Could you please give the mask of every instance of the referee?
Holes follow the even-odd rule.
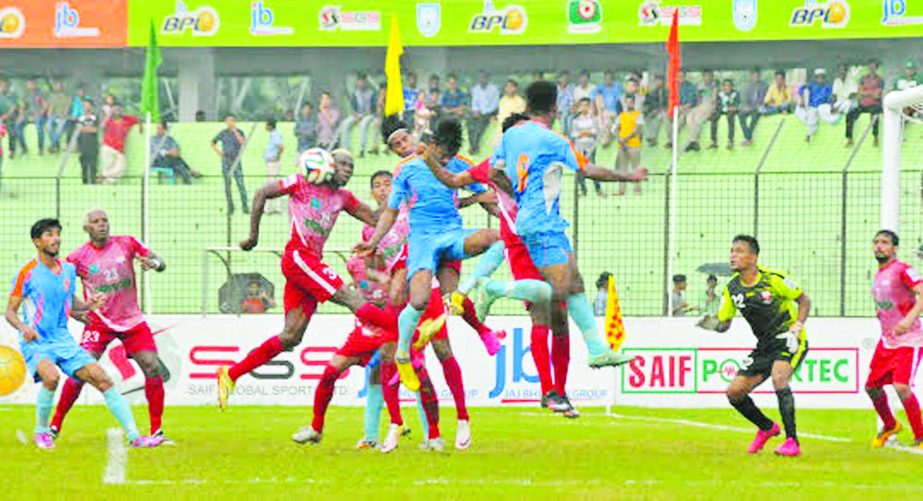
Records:
[[[699,326],[721,332],[727,331],[738,309],[749,324],[757,340],[757,346],[741,363],[738,373],[725,392],[732,406],[760,429],[748,450],[750,454],[759,452],[771,438],[781,433],[780,427],[758,409],[749,394],[771,376],[787,438],[775,452],[779,455],[793,457],[801,454],[796,432],[794,397],[789,386],[790,379],[808,352],[808,345],[804,329],[811,303],[809,298],[795,282],[785,274],[759,267],[757,261],[760,249],[757,241],[753,236],[739,235],[733,239],[730,258],[731,267],[735,272],[725,289],[717,318],[708,315],[699,322]]]

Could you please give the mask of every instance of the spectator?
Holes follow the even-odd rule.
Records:
[[[904,65],[903,72],[903,76],[896,81],[894,88],[894,90],[906,90],[923,84],[923,79],[917,73],[917,64],[912,60],[907,60]]]
[[[248,286],[247,295],[242,299],[241,306],[241,314],[263,314],[267,310],[275,307],[276,303],[274,300],[260,284],[259,282],[254,280],[249,282]]]
[[[425,134],[431,131],[431,127],[435,114],[426,106],[426,100],[418,100],[416,103],[416,109],[414,113],[414,117],[415,119],[413,124],[414,130],[414,135],[417,139],[421,138]]]
[[[799,92],[800,102],[795,111],[795,116],[806,125],[806,142],[809,142],[818,129],[818,117],[829,123],[834,123],[839,120],[839,115],[835,114],[832,109],[834,98],[831,86],[826,81],[826,70],[819,68],[814,71],[814,80],[800,87]]]
[[[18,98],[14,92],[10,89],[8,80],[4,78],[0,78],[0,123],[6,125],[9,140],[10,160],[15,157],[16,144],[17,140],[16,135],[16,124],[18,120],[19,112],[19,103]]]
[[[681,122],[679,126],[681,128],[684,122],[686,122],[687,116],[698,103],[698,95],[696,86],[690,82],[686,80],[686,71],[681,69],[677,73],[679,100],[679,114],[678,119]],[[667,113],[667,122],[670,132],[669,138],[665,146],[668,149],[673,147],[672,138],[673,122],[672,109]]]
[[[367,75],[363,73],[358,76],[355,89],[349,96],[350,105],[352,113],[342,121],[339,145],[346,149],[351,149],[351,134],[353,126],[358,124],[360,131],[360,145],[358,155],[360,159],[364,157],[368,141],[370,127],[375,117],[377,93],[369,84]]]
[[[287,109],[284,115],[286,123],[287,122],[294,122],[295,120],[295,114],[293,109]]]
[[[49,153],[57,153],[60,149],[60,139],[64,132],[69,112],[70,99],[64,91],[63,81],[53,81],[53,89],[47,101],[46,124],[50,144],[49,149]]]
[[[440,77],[436,74],[432,74],[429,80],[429,84],[425,96],[424,102],[430,113],[431,117],[428,129],[433,130],[441,112],[439,104],[441,97]]]
[[[574,86],[570,81],[570,73],[566,70],[559,73],[557,81],[557,103],[558,119],[561,123],[562,131],[565,136],[570,136],[570,129],[573,116],[573,111],[575,107],[574,94]]]
[[[710,149],[718,149],[717,141],[718,123],[721,116],[726,116],[728,132],[728,140],[727,149],[732,150],[734,146],[735,128],[735,124],[736,116],[741,104],[741,99],[739,94],[734,88],[733,82],[729,79],[725,79],[722,85],[722,89],[719,93],[716,109],[711,120],[711,142]]]
[[[625,79],[624,92],[619,100],[620,106],[620,110],[624,109],[625,105],[625,101],[627,97],[631,96],[634,100],[635,110],[642,110],[645,97],[641,92],[640,85],[640,79],[632,74],[632,75]]]
[[[140,123],[139,117],[132,115],[123,115],[121,107],[117,102],[112,107],[110,117],[102,124],[103,136],[101,155],[102,162],[98,182],[104,184],[113,184],[125,174],[126,169],[125,144],[127,136],[131,128],[135,125],[139,125],[139,133],[143,134],[143,127]]]
[[[846,129],[847,147],[853,146],[853,131],[855,122],[862,113],[870,113],[872,122],[873,145],[878,147],[879,117],[882,111],[882,92],[885,84],[877,73],[878,67],[877,61],[873,60],[868,63],[868,72],[862,79],[859,86],[859,106],[850,110],[846,117]]]
[[[774,83],[769,88],[764,99],[764,107],[762,111],[762,115],[771,115],[780,113],[787,114],[791,112],[793,107],[792,95],[790,87],[786,84],[785,73],[783,70],[776,70],[774,77]]]
[[[544,72],[541,70],[535,70],[532,75],[533,79],[532,80],[533,82],[544,81]]]
[[[603,147],[607,146],[611,140],[610,128],[613,120],[621,110],[619,103],[620,98],[623,93],[623,89],[622,85],[615,81],[614,72],[607,70],[604,74],[604,82],[599,84],[591,93],[590,97],[594,100],[600,124],[600,142]]]
[[[104,123],[108,120],[112,113],[113,108],[116,102],[115,96],[111,94],[106,94],[108,95],[104,96],[102,108],[102,122]]]
[[[760,110],[763,105],[768,89],[768,84],[761,80],[760,69],[756,68],[750,71],[750,81],[744,89],[741,98],[741,108],[739,114],[739,120],[744,138],[742,145],[749,146],[752,142],[753,134],[760,117]]]
[[[526,109],[526,100],[518,93],[518,83],[512,79],[508,79],[504,86],[504,95],[499,99],[497,120],[498,126],[495,133],[494,144],[499,144],[500,137],[502,136],[502,130],[500,126],[507,118],[515,113],[524,113]]]
[[[595,316],[600,317],[604,317],[606,313],[606,309],[608,301],[608,288],[609,278],[611,277],[611,273],[607,272],[603,272],[598,278],[595,284],[597,289],[597,295],[595,305]]]
[[[448,76],[447,80],[446,89],[441,96],[440,101],[441,112],[443,117],[451,117],[461,121],[465,114],[468,103],[468,96],[458,87],[458,78],[453,74]]]
[[[664,79],[662,75],[654,75],[653,84],[649,89],[642,106],[644,116],[645,128],[645,135],[649,146],[653,147],[657,145],[660,129],[667,117],[669,102],[669,94],[668,90],[664,84]],[[669,137],[672,137],[672,129],[665,132]]]
[[[69,112],[69,118],[65,127],[68,146],[69,145],[80,118],[84,112],[85,91],[82,85],[79,85],[75,90],[71,100]]]
[[[317,142],[317,135],[318,127],[317,118],[314,113],[312,104],[309,102],[303,105],[299,119],[294,129],[294,134],[297,140],[297,151],[299,155],[304,151],[315,146]]]
[[[716,109],[718,89],[718,85],[714,78],[713,70],[707,69],[702,71],[703,80],[696,89],[697,97],[697,105],[688,112],[686,120],[688,129],[688,132],[684,151],[688,152],[701,150],[699,140],[701,129],[705,122],[711,120]]]
[[[573,140],[575,148],[592,163],[595,163],[595,158],[598,136],[598,121],[592,112],[591,102],[589,97],[583,97],[578,104],[578,115],[572,120],[571,136]],[[586,195],[587,191],[585,178],[578,173],[577,180],[581,195]],[[596,193],[600,196],[603,195],[600,182],[595,180],[594,181]]]
[[[6,138],[7,132],[7,126],[0,120],[0,182],[2,182],[2,176],[3,154],[4,154],[3,149],[2,141],[5,136]],[[0,185],[0,194],[2,194],[2,185]]]
[[[684,295],[687,285],[686,275],[678,274],[671,277],[674,285],[671,296],[671,300],[672,316],[677,317],[682,317],[694,309],[684,300]]]
[[[151,152],[152,166],[166,167],[171,169],[182,179],[185,184],[191,184],[191,177],[202,177],[199,173],[190,167],[182,157],[179,145],[174,138],[168,135],[168,126],[167,121],[163,120],[156,125],[156,132],[150,143]]]
[[[858,100],[858,86],[854,78],[850,76],[847,65],[840,63],[837,67],[837,78],[834,80],[832,89],[835,101],[833,106],[833,110],[838,113],[844,115],[854,108]]]
[[[206,116],[204,111],[202,110],[197,110],[195,113],[194,121],[197,122],[205,122],[206,120]]]
[[[78,128],[77,146],[79,153],[79,159],[81,166],[83,184],[94,184],[96,181],[99,146],[98,136],[99,118],[94,112],[94,104],[91,99],[85,98],[83,102],[83,112],[77,121]]]
[[[717,286],[718,282],[717,278],[713,273],[707,276],[706,287],[702,300],[701,313],[705,315],[717,315],[722,298],[721,294],[717,292]]]
[[[479,153],[482,135],[492,119],[496,116],[499,104],[500,92],[496,85],[489,81],[489,76],[486,71],[480,71],[478,83],[471,88],[471,109],[468,120],[469,153],[474,155]]]
[[[573,93],[574,104],[573,109],[574,114],[576,114],[578,104],[582,99],[587,98],[591,100],[591,107],[592,105],[592,99],[591,94],[595,86],[590,80],[590,75],[588,70],[581,70],[578,76],[577,84],[574,86]]]
[[[623,109],[613,125],[613,132],[617,140],[619,147],[616,166],[618,170],[627,170],[639,167],[644,123],[642,114],[635,106],[635,95],[626,95],[622,101]],[[619,196],[624,195],[626,190],[626,182],[620,182]],[[635,183],[635,195],[641,195],[641,183]]]
[[[228,114],[225,119],[226,128],[217,134],[211,141],[212,148],[221,159],[228,214],[232,215],[235,209],[231,192],[231,177],[233,176],[237,184],[243,212],[249,214],[248,201],[242,173],[243,170],[241,156],[242,149],[245,143],[245,134],[236,127],[236,117],[232,114]],[[217,144],[221,142],[221,149],[218,148]]]
[[[340,120],[340,112],[332,105],[332,96],[328,91],[321,92],[318,110],[318,115],[317,142],[319,147],[326,149],[330,151],[336,148],[337,144],[337,133]]]
[[[281,133],[276,126],[277,124],[275,119],[268,119],[265,126],[269,136],[268,141],[263,155],[266,167],[268,181],[273,182],[279,180],[280,168],[280,160],[285,148],[283,138]],[[266,214],[282,213],[282,197],[268,200],[266,204]]]
[[[415,73],[411,72],[406,74],[406,83],[403,92],[405,103],[405,122],[412,125],[414,122],[414,112],[418,100],[424,100],[425,96],[423,92],[417,88],[417,77]]]

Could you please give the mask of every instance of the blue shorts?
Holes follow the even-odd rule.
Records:
[[[550,266],[565,264],[569,261],[569,255],[573,252],[569,240],[564,232],[541,232],[520,236],[535,266],[539,268]]]
[[[415,233],[411,231],[408,241],[407,277],[409,281],[418,271],[425,270],[435,273],[440,261],[458,261],[470,257],[464,251],[464,241],[477,230],[458,228],[437,233]]]
[[[40,378],[37,372],[38,366],[41,360],[48,360],[57,366],[70,377],[77,379],[76,372],[97,360],[72,339],[68,340],[58,340],[48,343],[21,343],[20,348],[28,370],[35,382],[39,382]]]

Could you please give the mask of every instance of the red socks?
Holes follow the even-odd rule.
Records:
[[[439,411],[438,398],[425,366],[421,366],[415,370],[421,383],[420,388],[420,396],[421,404],[425,412],[428,426],[428,438],[432,439],[440,437],[440,431],[438,426],[439,420]]]
[[[539,377],[542,395],[547,394],[552,388],[551,364],[548,339],[549,327],[540,325],[533,325],[531,331],[531,352]]]
[[[886,429],[891,429],[896,426],[896,422],[888,403],[888,398],[886,393],[883,388],[879,388],[880,391],[878,396],[871,398],[874,408],[882,420]]]
[[[149,409],[150,425],[151,436],[161,429],[161,425],[164,406],[164,394],[163,379],[160,376],[152,378],[145,379],[145,394]]]
[[[229,375],[234,382],[241,376],[248,373],[254,369],[259,367],[271,360],[277,355],[283,351],[283,347],[278,335],[270,338],[247,355],[244,359],[233,366],[229,370]]]
[[[903,401],[903,405],[912,430],[917,441],[923,440],[923,418],[921,418],[921,410],[919,402],[916,396],[912,392],[910,397]]]
[[[566,390],[565,390],[567,379],[568,367],[570,359],[570,351],[569,336],[556,336],[552,335],[551,350],[552,365],[554,372],[554,387],[560,395],[566,396]]]
[[[340,371],[328,364],[320,380],[315,393],[313,408],[314,417],[312,423],[312,428],[319,433],[323,431],[326,410],[332,398],[335,387],[335,383],[340,374]]]
[[[463,309],[464,311],[462,316],[465,321],[480,334],[490,331],[490,329],[478,319],[476,313],[474,305],[470,298],[465,297],[463,305]]]
[[[469,416],[467,411],[465,397],[465,391],[460,367],[456,360],[453,356],[441,361],[442,366],[446,382],[449,387],[454,399],[457,412],[457,420],[469,420]]]
[[[389,384],[397,372],[396,364],[393,361],[389,363],[382,363],[381,370],[381,378],[383,398],[387,408],[392,424],[403,425],[399,400],[399,384]]]
[[[72,378],[67,378],[64,384],[60,398],[52,421],[51,426],[60,431],[62,428],[64,418],[78,398],[83,387],[83,383]]]

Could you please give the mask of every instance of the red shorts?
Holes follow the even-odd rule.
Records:
[[[397,337],[396,333],[381,335],[370,335],[370,332],[357,327],[349,335],[345,343],[337,350],[336,354],[341,356],[360,359],[360,365],[365,366],[379,348],[384,344],[388,342],[397,341]]]
[[[80,345],[84,349],[92,353],[102,354],[113,340],[119,339],[125,348],[127,354],[131,355],[138,352],[146,351],[157,352],[152,332],[146,322],[142,322],[126,332],[115,331],[105,324],[99,321],[93,321],[85,326]]]
[[[880,340],[873,357],[870,366],[871,370],[866,385],[868,387],[878,387],[889,384],[898,384],[911,385],[915,378],[923,353],[923,348],[904,347],[892,349],[886,348]]]
[[[504,242],[505,246],[505,254],[508,261],[514,280],[520,280],[529,279],[544,280],[539,271],[534,264],[526,246],[517,236],[512,236]]]
[[[443,314],[448,315],[442,296],[441,296],[439,288],[433,288],[430,299],[426,309],[421,317],[420,322],[437,318]],[[448,337],[447,322],[433,338],[434,339],[447,339]]]
[[[286,280],[283,303],[285,313],[297,307],[302,307],[309,318],[317,308],[318,303],[323,303],[330,299],[344,283],[334,270],[312,256],[302,251],[295,250],[291,251],[287,250],[282,257],[281,264],[282,272]]]

